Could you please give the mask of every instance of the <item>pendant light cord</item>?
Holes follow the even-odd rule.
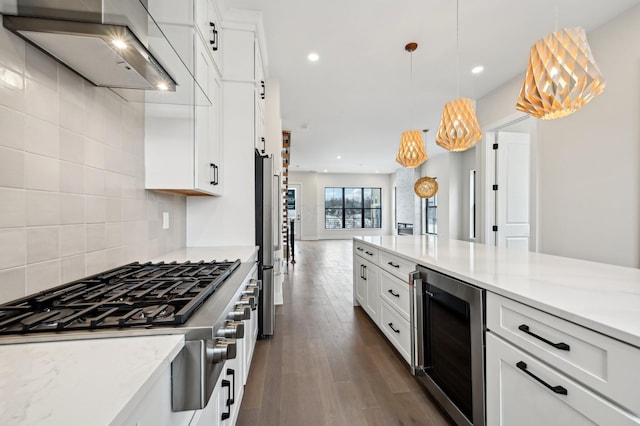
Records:
[[[456,57],[457,63],[456,86],[456,98],[459,98],[459,77],[460,59],[459,36],[459,0],[456,0]]]

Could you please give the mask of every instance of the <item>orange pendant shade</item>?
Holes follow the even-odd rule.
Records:
[[[422,177],[415,182],[414,187],[414,191],[419,197],[424,198],[431,198],[437,193],[438,189],[438,184],[435,178],[429,177]]]
[[[396,160],[401,165],[408,168],[413,168],[417,167],[426,161],[428,157],[425,148],[421,131],[415,130],[402,132],[401,140]]]
[[[444,105],[440,126],[435,140],[438,145],[447,150],[457,152],[469,149],[482,139],[482,132],[477,119],[472,99],[467,98],[458,98]]]
[[[553,119],[560,118],[575,112],[601,93],[606,85],[594,60],[583,28],[578,27],[557,31],[536,42],[531,48],[529,62],[520,95],[515,108],[541,119]]]

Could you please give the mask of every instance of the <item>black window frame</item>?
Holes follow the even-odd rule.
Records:
[[[382,229],[382,187],[324,187],[325,216],[325,229],[329,230],[336,229]],[[378,190],[380,195],[379,207],[365,207],[365,190]],[[360,190],[361,197],[360,200],[360,207],[346,207],[346,190]],[[341,207],[327,207],[327,190],[341,190]],[[341,227],[327,227],[327,212],[330,210],[341,210]],[[350,211],[359,210],[361,219],[360,223],[360,227],[346,226],[347,213],[348,209]],[[366,211],[373,211],[375,210],[379,211],[379,221],[376,226],[365,226]]]
[[[438,194],[436,193],[432,197],[425,199],[425,233],[429,235],[437,235],[437,200]],[[430,229],[429,218],[429,210],[433,210],[434,216],[434,221],[433,228],[435,229]]]

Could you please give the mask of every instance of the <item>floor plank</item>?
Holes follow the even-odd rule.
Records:
[[[275,336],[257,342],[253,360],[237,424],[241,426],[250,425],[278,426],[287,425],[364,425],[413,425],[444,426],[452,424],[411,375],[404,361],[360,307],[352,306],[352,240],[296,241],[296,264],[288,266],[284,287],[284,305],[276,307]]]

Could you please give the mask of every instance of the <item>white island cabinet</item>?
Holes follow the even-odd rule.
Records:
[[[432,236],[383,236],[379,237],[355,237],[354,242],[354,264],[368,252],[377,254],[380,266],[390,272],[408,269],[414,264],[421,265],[486,290],[486,358],[485,356],[486,425],[640,425],[640,398],[637,391],[640,373],[640,270],[536,253],[523,252],[454,240],[440,240]],[[399,303],[403,296],[395,287],[382,280],[381,291],[383,298],[381,328],[385,321],[384,312],[394,299]],[[353,271],[355,301],[363,301],[358,288],[357,271]],[[396,306],[393,312],[399,315],[403,311]]]

